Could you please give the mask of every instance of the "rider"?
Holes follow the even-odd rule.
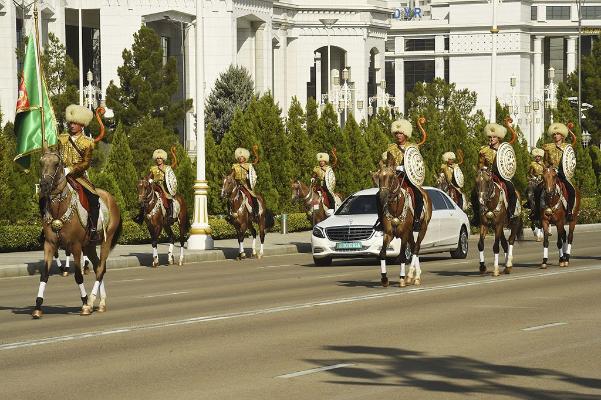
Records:
[[[404,153],[410,146],[419,149],[417,145],[408,141],[412,134],[412,124],[407,120],[401,119],[394,121],[391,125],[391,132],[395,138],[395,143],[389,144],[387,150],[394,158],[396,167],[397,175],[400,179],[403,187],[410,187],[413,193],[415,200],[415,206],[413,226],[413,231],[419,231],[421,224],[421,216],[423,208],[423,198],[420,188],[415,186],[410,180],[406,178],[404,166]]]
[[[314,185],[316,192],[321,195],[326,207],[330,209],[335,208],[334,192],[333,194],[330,190],[334,191],[334,187],[328,188],[326,181],[326,175],[330,173],[331,170],[333,175],[333,170],[329,164],[329,155],[326,153],[317,153],[316,157],[319,164],[318,166],[314,167],[312,176],[311,181],[313,183],[318,181],[318,184]]]
[[[456,163],[456,157],[454,152],[445,152],[442,156],[443,163],[440,168],[439,176],[446,181],[449,186],[454,188],[459,193],[458,200],[460,204],[457,205],[463,210],[463,197],[461,194],[461,189],[455,180],[454,176],[454,172],[455,168],[460,168]]]
[[[489,138],[489,145],[481,147],[479,151],[479,158],[478,169],[486,168],[492,171],[493,181],[499,184],[504,184],[508,197],[508,211],[509,220],[519,216],[515,214],[517,198],[514,186],[511,180],[506,180],[501,177],[496,170],[495,165],[496,154],[502,139],[506,136],[507,129],[499,124],[493,123],[489,123],[484,127],[484,132]],[[472,225],[479,225],[480,219],[480,205],[476,188],[472,193],[472,208],[474,213],[474,217],[472,221]]]
[[[92,111],[85,107],[73,104],[66,107],[66,118],[69,133],[63,133],[58,136],[58,141],[59,153],[61,157],[67,179],[73,188],[77,191],[81,188],[85,194],[88,202],[89,208],[88,227],[90,235],[90,241],[98,241],[97,225],[99,214],[99,197],[95,187],[89,180],[86,172],[90,165],[92,158],[94,147],[94,140],[84,134],[83,129],[89,124],[93,117]]]
[[[236,181],[241,185],[241,189],[251,201],[253,215],[255,219],[258,219],[259,207],[258,201],[250,180],[249,175],[251,172],[256,174],[253,165],[247,161],[249,160],[250,154],[249,150],[242,148],[237,148],[235,151],[235,158],[238,162],[233,164],[232,167],[231,173]]]
[[[534,199],[539,197],[539,193],[541,189],[540,184],[542,181],[542,177],[544,166],[544,164],[542,160],[544,155],[544,150],[537,148],[532,148],[531,154],[534,159],[530,164],[527,176],[529,183],[534,187],[534,191],[530,190],[529,195],[529,207],[531,208],[530,217],[531,221],[533,222],[537,221],[536,203]]]
[[[171,169],[171,166],[165,164],[167,157],[166,151],[162,149],[156,149],[153,153],[153,158],[156,164],[156,165],[150,167],[150,171],[146,178],[149,182],[154,184],[154,189],[160,193],[161,200],[166,207],[166,224],[171,226],[174,222],[173,213],[173,197],[167,189],[165,182],[166,176]],[[141,206],[139,213],[134,219],[135,222],[142,223],[145,210],[144,211],[144,206]],[[169,175],[175,176],[173,173]]]
[[[567,178],[563,169],[563,162],[562,164],[563,153],[568,144],[564,142],[564,141],[568,134],[568,130],[567,126],[561,123],[552,123],[548,129],[548,134],[552,136],[554,143],[543,144],[544,156],[544,162],[546,166],[552,167],[558,170],[558,177],[564,184],[568,192],[567,207],[567,213],[566,217],[568,222],[571,222],[573,218],[573,209],[575,202],[575,189],[573,185]]]

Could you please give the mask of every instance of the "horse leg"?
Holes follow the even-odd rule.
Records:
[[[507,238],[506,238],[503,230],[501,230],[500,243],[500,245],[504,252],[505,258],[504,262],[507,266],[507,264],[509,261],[508,247],[509,247]]]
[[[258,257],[260,260],[263,256],[264,250],[264,243],[266,234],[265,223],[266,225],[265,219],[265,215],[264,213],[260,216],[259,223],[259,233],[260,245]]]
[[[406,265],[407,259],[406,254],[407,242],[404,237],[401,239],[400,258],[400,278],[399,283],[400,287],[405,287],[406,285],[406,280],[405,282],[406,276]]]
[[[250,232],[252,236],[252,248],[251,257],[255,258],[257,257],[256,246],[256,237],[257,233],[255,228],[252,224],[250,227]]]
[[[239,245],[239,254],[237,258],[239,260],[245,259],[246,257],[243,244],[245,230],[243,226],[242,225],[238,231],[237,237]]]
[[[557,242],[556,242],[559,254],[559,266],[561,267],[565,267],[564,252],[564,246],[567,241],[566,238],[566,234],[565,229],[563,223],[560,223],[563,221],[559,221],[556,226],[557,226]]]
[[[82,270],[84,275],[86,275],[88,274],[90,269],[89,270],[89,265],[90,261],[87,255],[84,254],[83,261],[83,266]]]
[[[566,249],[564,253],[564,266],[568,268],[569,265],[571,250],[576,222],[577,213],[575,211],[573,220],[570,222],[569,227],[569,232],[567,236],[567,242]]]
[[[382,247],[379,254],[381,273],[381,283],[383,287],[389,287],[389,281],[387,277],[386,255],[386,251],[390,242],[392,239],[392,235],[384,232],[383,238],[383,242]]]
[[[93,305],[98,292],[98,288],[95,284],[93,289],[89,296],[85,293],[85,289],[83,285],[83,276],[81,276],[81,285],[79,285],[81,293],[83,305],[81,310],[80,315],[85,316],[90,315],[93,311]],[[94,272],[97,272],[100,262],[96,250],[96,246],[92,245],[88,245],[85,249],[84,253],[88,256],[89,259],[92,264]],[[76,271],[76,281],[79,284],[77,274],[77,268]],[[81,269],[79,269],[80,273],[81,275]],[[84,296],[86,301],[84,303]]]
[[[175,263],[174,260],[173,251],[175,239],[174,234],[171,227],[166,225],[164,228],[168,236],[170,242],[169,246],[168,255],[168,264],[171,265]]]
[[[97,263],[94,264],[95,269],[96,280],[88,300],[87,306],[92,313],[94,302],[99,293],[100,295],[100,303],[97,311],[102,313],[106,311],[106,291],[104,281],[104,275],[106,271],[106,261],[111,250],[110,246],[111,244],[109,240],[102,242],[100,253],[100,258]],[[95,248],[89,253],[93,252],[93,256],[97,259]]]
[[[421,247],[421,243],[425,236],[427,229],[427,224],[422,222],[422,226],[417,236],[417,240],[415,242],[413,246],[413,257],[415,261],[415,268],[416,274],[414,282],[414,285],[421,285],[421,269],[419,255]],[[412,231],[408,234],[413,238]]]
[[[504,224],[500,223],[496,225],[495,230],[495,237],[493,245],[494,262],[494,266],[493,275],[495,277],[499,276],[499,257],[500,245],[499,247],[501,235],[503,235],[503,225]]]
[[[159,265],[158,248],[157,249],[158,243],[158,238],[160,234],[160,225],[158,231],[156,228],[152,231],[151,232],[151,240],[153,251],[153,256],[152,267],[156,269]]]
[[[188,222],[186,213],[185,215],[180,215],[179,225],[180,237],[180,252],[178,265],[183,267],[184,259],[184,245],[186,240],[187,230],[187,226]]]
[[[45,241],[44,244],[44,265],[40,269],[40,281],[37,295],[34,309],[32,313],[32,318],[37,319],[41,318],[43,314],[41,307],[43,303],[44,297],[44,292],[48,281],[50,269],[52,265],[52,261],[54,253],[53,247],[49,242]]]
[[[486,229],[484,226],[480,226],[480,237],[478,242],[479,258],[479,270],[481,274],[482,275],[486,274],[487,270],[485,263],[484,250],[484,241],[486,234]]]
[[[540,268],[542,269],[546,269],[547,267],[548,257],[549,235],[549,223],[547,219],[546,218],[542,220],[543,238],[543,259]]]
[[[73,256],[73,260],[75,273],[74,275],[76,284],[77,284],[80,291],[80,296],[82,303],[82,308],[81,312],[83,316],[84,306],[86,305],[88,298],[85,287],[84,287],[82,270],[81,267],[82,249],[79,244],[75,244],[71,249]]]

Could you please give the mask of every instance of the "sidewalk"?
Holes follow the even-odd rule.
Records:
[[[26,252],[0,253],[0,278],[34,275],[39,273],[39,269],[43,264],[43,250]],[[310,237],[311,231],[296,232],[283,235],[279,233],[268,233],[265,238],[264,251],[264,256],[305,253],[311,253]],[[140,245],[117,245],[110,254],[107,263],[107,269],[126,268],[144,266],[149,267],[152,263],[152,247],[149,243]],[[237,258],[238,252],[238,244],[237,239],[224,239],[214,241],[214,249],[202,251],[186,249],[184,253],[185,263],[194,263],[206,261],[214,261]],[[168,244],[162,243],[158,247],[160,266],[167,266],[167,260]],[[251,255],[252,238],[246,238],[244,244],[247,255]],[[177,261],[179,257],[179,244],[174,245],[174,256]],[[55,262],[53,262],[51,273],[59,273]],[[60,250],[60,255],[63,265],[65,260],[64,251]],[[259,250],[259,238],[255,249]],[[71,261],[71,270],[73,266]]]

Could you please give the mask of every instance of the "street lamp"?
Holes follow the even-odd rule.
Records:
[[[93,78],[93,74],[90,69],[86,74],[88,85],[84,88],[85,96],[85,107],[86,107],[92,110],[95,110],[97,106],[97,94],[100,90],[92,84]]]
[[[545,93],[545,98],[544,103],[546,109],[550,110],[550,123],[553,123],[553,116],[552,112],[556,107],[557,86],[554,82],[555,74],[555,69],[551,66],[548,71],[549,84],[543,89]]]
[[[328,102],[330,102],[331,84],[331,56],[330,31],[332,27],[338,20],[334,18],[325,18],[319,20],[326,28],[328,38],[327,49],[327,57],[328,69],[327,73],[328,79],[327,96]]]
[[[591,139],[591,135],[587,130],[583,130],[582,135],[582,136],[583,147],[587,148],[589,144]]]
[[[491,34],[491,75],[490,98],[490,105],[489,122],[492,123],[496,122],[496,69],[497,35],[499,31],[496,22],[496,6],[502,0],[490,0],[492,8],[492,25],[490,30]]]

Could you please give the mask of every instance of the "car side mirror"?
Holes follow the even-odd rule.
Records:
[[[334,214],[334,210],[332,209],[327,209],[326,212],[326,214],[328,217],[333,215]]]

